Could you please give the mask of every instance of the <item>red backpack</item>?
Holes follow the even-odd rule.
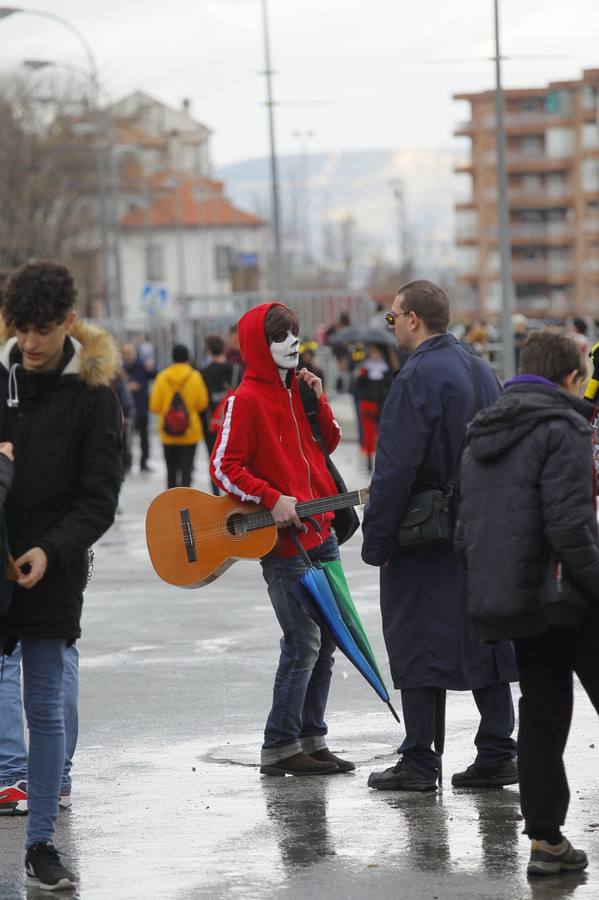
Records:
[[[169,406],[164,416],[163,425],[164,432],[170,436],[178,437],[184,435],[189,425],[189,413],[181,394],[184,385],[190,376],[189,374],[174,393]]]

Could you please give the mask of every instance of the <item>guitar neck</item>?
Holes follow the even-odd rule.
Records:
[[[304,519],[325,512],[341,509],[352,506],[364,504],[368,497],[368,488],[364,489],[326,497],[300,503],[295,506],[299,518]],[[247,532],[274,524],[273,518],[270,512],[264,511],[256,513],[252,513],[243,518],[243,530]]]

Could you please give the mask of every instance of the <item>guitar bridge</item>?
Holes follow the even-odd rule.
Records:
[[[196,548],[192,530],[189,509],[185,508],[180,510],[180,514],[184,545],[186,549],[188,560],[190,562],[197,562]]]

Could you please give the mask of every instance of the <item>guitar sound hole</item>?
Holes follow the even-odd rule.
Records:
[[[226,524],[227,529],[230,535],[234,537],[238,537],[242,536],[246,533],[245,522],[244,523],[245,516],[240,514],[236,514],[229,517]]]

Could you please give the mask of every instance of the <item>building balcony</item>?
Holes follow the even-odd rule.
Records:
[[[574,229],[570,224],[558,222],[550,223],[512,223],[509,228],[510,244],[518,246],[564,246],[574,242]],[[497,226],[489,226],[486,233],[487,239],[492,243],[497,243]]]
[[[477,129],[473,120],[469,120],[458,123],[454,131],[454,136],[469,136]]]
[[[534,190],[521,188],[512,188],[508,190],[508,203],[510,208],[532,210],[559,207],[569,207],[572,203],[572,186],[566,185],[558,190],[554,187],[551,191],[539,189]],[[497,188],[487,188],[483,193],[482,197],[483,201],[497,202]]]
[[[455,232],[455,240],[458,245],[478,243],[480,239],[480,231],[479,226],[474,225],[457,226]]]

